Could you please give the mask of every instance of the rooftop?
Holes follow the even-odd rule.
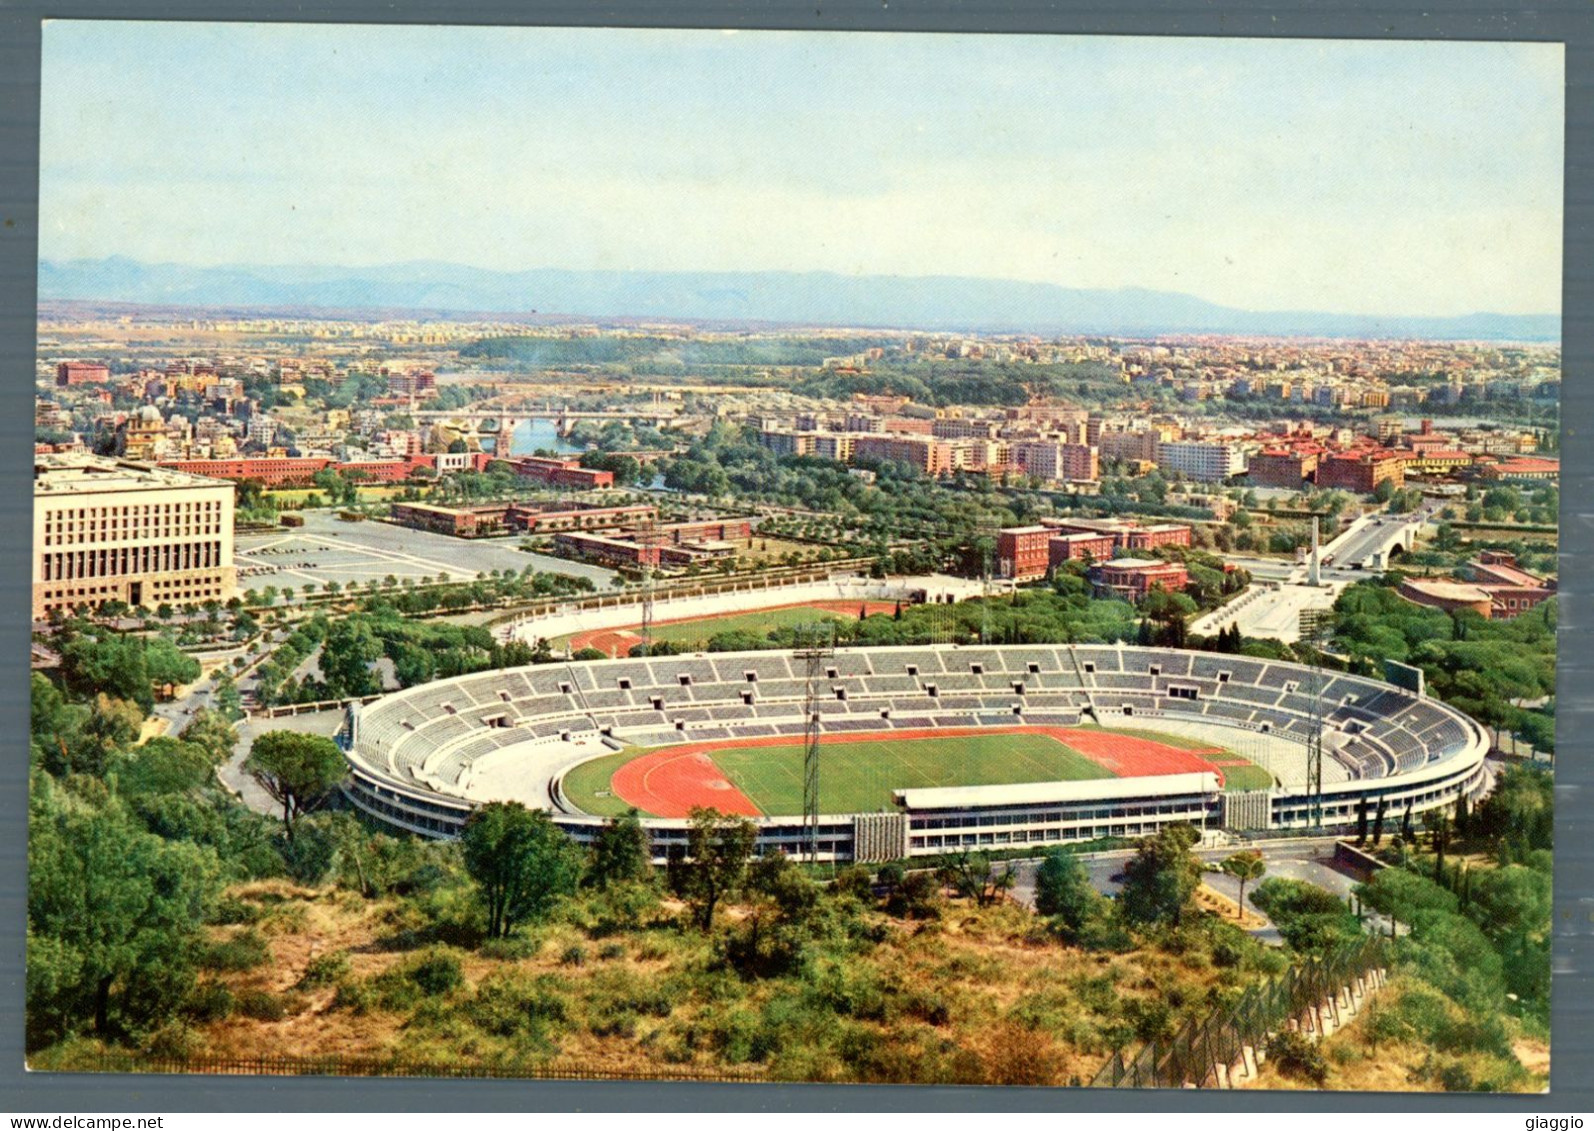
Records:
[[[233,488],[229,481],[209,478],[140,462],[79,454],[48,454],[35,457],[34,484],[35,497],[133,491],[215,487]]]
[[[893,795],[906,809],[913,810],[1013,804],[1041,804],[1072,801],[1100,801],[1177,793],[1203,794],[1216,792],[1220,788],[1216,773],[1202,772],[1143,777],[1111,778],[1104,779],[896,790]]]

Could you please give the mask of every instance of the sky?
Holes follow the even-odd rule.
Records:
[[[494,269],[772,270],[1020,279],[1073,287],[1170,289],[1239,308],[1400,315],[1560,313],[1565,53],[1559,44],[411,27],[53,21],[44,28],[40,256],[56,260],[115,256],[192,265],[369,265],[432,259]]]

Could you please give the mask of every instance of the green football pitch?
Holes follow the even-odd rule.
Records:
[[[900,789],[1113,778],[1112,772],[1047,734],[1003,734],[833,742],[823,748],[820,766],[820,808],[827,813],[868,812],[893,808],[892,791]],[[804,747],[800,741],[782,745],[712,749],[714,765],[766,815],[794,815],[802,812]],[[584,763],[565,776],[563,787],[567,798],[586,812],[606,816],[626,812],[629,803],[611,793],[610,778],[623,763],[648,751],[634,750]]]

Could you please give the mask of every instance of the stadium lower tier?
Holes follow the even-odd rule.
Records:
[[[844,649],[809,663],[778,652],[727,653],[545,665],[478,673],[410,688],[349,712],[347,739],[351,803],[395,828],[433,837],[457,836],[475,805],[511,799],[545,809],[576,841],[589,842],[610,813],[638,803],[644,815],[656,860],[685,849],[688,803],[748,814],[759,826],[759,851],[805,851],[799,752],[811,722],[820,737],[820,772],[858,811],[821,813],[817,841],[821,859],[870,862],[972,849],[1002,849],[1151,834],[1172,822],[1249,832],[1344,828],[1383,806],[1388,823],[1479,795],[1488,740],[1479,724],[1442,703],[1378,680],[1245,657],[1123,646],[1022,646]],[[689,793],[640,786],[653,764],[688,768]],[[1036,734],[1051,734],[1071,749],[1048,760],[1018,750]],[[876,793],[840,790],[849,774],[878,779]],[[1320,736],[1321,791],[1310,790],[1313,736]]]

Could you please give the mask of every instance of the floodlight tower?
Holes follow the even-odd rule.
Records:
[[[1308,584],[1314,587],[1321,586],[1319,534],[1319,518],[1314,514],[1312,521],[1312,533],[1311,554],[1308,573]]]
[[[654,607],[656,561],[663,536],[656,526],[656,516],[650,514],[643,522],[633,538],[638,546],[641,569],[641,616],[640,633],[645,654],[651,656]]]
[[[1313,832],[1321,832],[1323,821],[1322,767],[1324,722],[1321,698],[1322,694],[1322,651],[1319,643],[1323,634],[1326,609],[1302,610],[1301,617],[1302,635],[1310,650],[1310,703],[1309,730],[1307,738],[1307,787],[1311,808]]]
[[[982,563],[982,603],[981,646],[990,645],[990,615],[993,593],[993,557],[995,541],[998,533],[996,526],[987,520],[979,523],[977,536],[980,540]]]
[[[804,788],[803,802],[804,848],[810,865],[818,863],[818,833],[820,808],[819,781],[821,733],[818,707],[820,681],[825,673],[825,662],[834,655],[834,622],[826,621],[799,626],[796,633],[796,659],[803,661],[805,678],[804,719]]]

